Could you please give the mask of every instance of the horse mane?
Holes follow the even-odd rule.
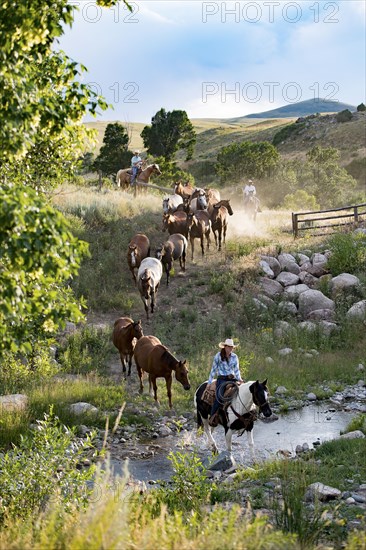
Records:
[[[175,370],[176,365],[178,361],[177,360],[171,353],[168,349],[163,346],[162,346],[164,349],[164,351],[161,357],[165,361],[167,361],[168,365],[168,367],[172,369],[173,370]]]

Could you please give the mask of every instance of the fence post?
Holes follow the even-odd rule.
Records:
[[[358,217],[358,208],[356,205],[354,208],[354,219],[355,225],[357,225],[359,220]]]
[[[298,218],[296,213],[292,213],[292,224],[294,237],[297,238],[298,234]]]

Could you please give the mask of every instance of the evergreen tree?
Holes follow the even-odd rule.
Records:
[[[179,149],[185,149],[187,153],[186,160],[192,159],[194,147],[196,140],[196,134],[186,112],[181,110],[175,110],[167,113],[162,107],[152,118],[151,125],[145,126],[141,134],[148,153],[154,156],[163,156],[167,162],[174,160],[175,154]]]
[[[95,160],[93,165],[96,170],[100,170],[104,176],[112,175],[116,174],[119,169],[127,167],[130,163],[133,154],[128,150],[129,138],[126,130],[122,124],[115,122],[107,125],[103,139],[103,144],[98,155]]]

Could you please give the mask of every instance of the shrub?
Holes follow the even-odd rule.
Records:
[[[310,194],[303,190],[297,190],[295,193],[286,195],[284,198],[284,208],[289,210],[296,211],[302,210],[308,211],[319,210],[320,207],[316,200],[315,196]]]
[[[344,110],[339,112],[336,116],[336,121],[340,123],[347,122],[351,120],[352,119],[352,115],[351,111],[348,110],[350,109],[346,109]]]
[[[216,486],[211,484],[206,475],[201,462],[195,453],[185,454],[179,452],[175,453],[171,452],[168,457],[172,464],[174,471],[169,488],[164,486],[157,491],[158,502],[162,504],[166,504],[169,512],[173,513],[177,511],[195,511],[200,514],[203,505],[209,502],[211,490]]]
[[[328,267],[333,276],[343,273],[348,273],[353,274],[359,272],[365,271],[366,263],[366,235],[362,234],[348,233],[338,233],[331,236],[328,241],[328,246],[331,251],[331,255],[328,261]]]
[[[109,330],[103,329],[98,329],[92,326],[85,326],[80,330],[76,331],[69,336],[67,341],[61,348],[59,355],[59,359],[64,371],[78,374],[93,371],[103,372],[105,369],[106,359],[110,350],[112,349],[111,341],[111,334]]]
[[[60,424],[58,418],[53,415],[51,407],[50,413],[45,415],[43,421],[38,421],[37,426],[32,435],[25,436],[18,447],[15,447],[0,457],[0,484],[1,488],[0,511],[0,521],[4,522],[8,518],[20,517],[24,519],[32,515],[34,511],[42,509],[57,491],[65,509],[73,505],[83,506],[87,504],[88,496],[91,492],[87,487],[87,482],[92,479],[94,472],[94,467],[84,471],[77,468],[86,453],[87,449],[92,448],[92,441],[89,437],[84,440],[78,440],[70,429]]]
[[[366,111],[366,107],[364,103],[362,103],[358,105],[357,108],[357,112],[362,112]]]

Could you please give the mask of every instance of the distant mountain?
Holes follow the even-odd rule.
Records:
[[[339,112],[348,108],[351,111],[356,111],[357,107],[346,103],[315,98],[313,99],[303,101],[264,112],[251,114],[244,117],[236,118],[235,121],[237,121],[252,118],[289,118],[305,116],[317,113],[322,113]]]

